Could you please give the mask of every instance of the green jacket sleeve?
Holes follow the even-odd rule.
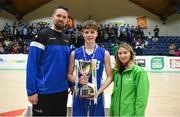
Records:
[[[148,98],[149,92],[149,82],[147,72],[141,68],[140,69],[137,73],[136,76],[136,84],[137,90],[136,95],[135,110],[135,116],[144,116],[146,107],[147,105]]]
[[[111,102],[109,112],[109,116],[119,116],[120,114],[120,84],[119,86],[120,82],[120,79],[119,81],[120,77],[117,70],[113,69],[113,73],[114,83],[113,89],[111,97]]]

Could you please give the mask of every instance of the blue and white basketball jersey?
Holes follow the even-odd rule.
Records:
[[[102,93],[100,96],[99,94],[97,101],[97,105],[96,103],[95,105],[93,100],[89,100],[84,98],[80,98],[79,96],[75,95],[73,97],[73,103],[72,116],[104,116],[104,98]],[[104,63],[105,49],[100,47],[97,44],[95,50],[91,55],[90,55],[86,53],[83,46],[75,50],[75,54],[74,56],[75,60],[82,61],[92,61],[90,60],[94,59],[98,62],[96,64],[97,80],[97,88],[98,90],[101,86],[102,82],[102,78],[104,66]],[[89,81],[91,83],[92,83],[92,79],[90,76]]]

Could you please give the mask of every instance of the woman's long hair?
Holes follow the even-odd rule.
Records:
[[[115,69],[119,70],[122,66],[122,62],[119,60],[118,53],[119,48],[123,48],[129,51],[130,53],[130,58],[128,62],[126,63],[125,67],[127,68],[132,67],[135,63],[135,54],[132,48],[129,44],[125,43],[120,43],[120,44],[116,53],[115,67]]]

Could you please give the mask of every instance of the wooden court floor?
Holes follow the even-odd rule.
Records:
[[[180,72],[178,73],[173,73],[167,72],[169,73],[147,73],[149,74],[150,86],[150,94],[148,102],[148,104],[146,112],[146,116],[180,116]],[[0,113],[15,110],[21,109],[25,108],[28,103],[26,95],[25,84],[25,71],[21,70],[15,70],[17,71],[10,70],[12,71],[0,71]],[[105,95],[109,95],[107,96],[110,97],[112,89],[112,83],[105,91]]]

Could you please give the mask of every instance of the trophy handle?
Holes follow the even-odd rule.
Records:
[[[95,90],[95,85],[91,83],[88,82],[87,86],[91,87],[93,90],[94,92]]]
[[[79,66],[79,61],[77,60],[75,60],[75,95],[79,94],[78,93],[78,84],[79,80],[78,76],[79,72],[78,74]]]
[[[92,84],[94,84],[94,104],[97,104],[97,68],[96,70],[97,60],[96,59],[92,59]]]

